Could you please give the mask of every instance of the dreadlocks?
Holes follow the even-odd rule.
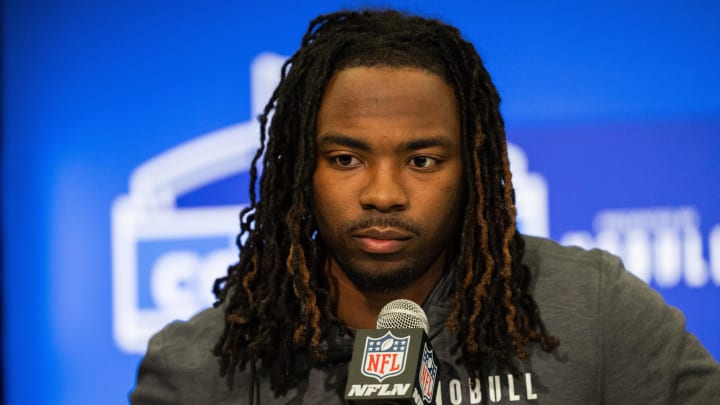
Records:
[[[227,276],[215,281],[216,305],[226,305],[226,327],[213,352],[220,360],[220,370],[231,385],[235,371],[250,366],[254,375],[258,362],[274,366],[268,371],[271,387],[276,394],[284,394],[288,386],[299,382],[293,353],[301,352],[320,362],[325,354],[321,345],[333,325],[345,330],[343,323],[335,317],[332,300],[322,268],[326,258],[317,245],[317,227],[312,212],[312,179],[317,157],[315,140],[317,114],[326,85],[335,72],[353,66],[419,67],[437,74],[451,86],[457,100],[467,192],[459,246],[452,261],[455,302],[446,325],[458,338],[454,351],[461,350],[462,359],[471,375],[477,375],[481,363],[489,361],[501,368],[517,372],[516,359],[526,359],[528,342],[538,342],[543,350],[552,351],[560,342],[546,331],[533,297],[528,293],[529,271],[521,262],[525,243],[516,228],[516,213],[503,123],[499,110],[499,96],[473,45],[463,39],[457,30],[438,21],[408,16],[392,11],[369,11],[329,13],[312,21],[299,51],[283,65],[280,83],[260,117],[261,143],[251,166],[250,205],[241,212],[241,230],[236,242],[240,248],[239,262],[229,268]],[[262,156],[263,172],[257,197],[258,164]]]

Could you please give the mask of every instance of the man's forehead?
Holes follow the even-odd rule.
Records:
[[[377,108],[386,108],[390,107],[401,112],[411,112],[415,109],[420,108],[443,107],[437,102],[447,103],[449,108],[457,108],[453,89],[439,76],[429,71],[417,68],[400,67],[381,67],[356,67],[344,69],[333,74],[326,87],[320,104],[320,109],[331,103],[335,107],[346,109],[345,113],[355,115],[367,112],[375,115]]]

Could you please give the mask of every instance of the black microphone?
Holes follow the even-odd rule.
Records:
[[[397,405],[414,405],[433,404],[438,382],[438,365],[427,335],[428,329],[427,317],[421,307],[410,300],[398,299],[385,305],[378,316],[377,329],[363,329],[357,330],[354,343],[352,359],[349,366],[347,384],[345,390],[345,400],[352,404]]]

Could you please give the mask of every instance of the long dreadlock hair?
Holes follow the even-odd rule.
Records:
[[[227,276],[217,280],[213,290],[226,312],[226,327],[213,352],[220,360],[220,371],[231,387],[235,371],[250,365],[255,387],[257,364],[273,365],[268,371],[271,388],[278,395],[300,380],[295,370],[295,353],[304,353],[321,362],[325,354],[321,345],[332,326],[345,327],[334,315],[333,304],[322,269],[326,257],[318,247],[317,228],[312,212],[312,179],[317,157],[315,140],[317,114],[327,82],[336,71],[352,66],[375,66],[418,67],[440,75],[451,87],[457,100],[466,186],[465,209],[457,255],[452,260],[455,305],[445,325],[457,336],[456,348],[471,375],[477,375],[480,364],[488,360],[497,367],[517,372],[516,360],[528,358],[528,342],[538,342],[543,350],[552,351],[560,342],[546,330],[533,297],[528,293],[529,269],[521,263],[525,243],[516,228],[516,214],[503,121],[499,111],[500,98],[474,46],[462,38],[458,30],[438,21],[385,10],[325,14],[312,21],[299,49],[282,67],[281,80],[260,117],[261,145],[251,165],[250,205],[241,212],[241,230],[236,241],[240,249],[239,262],[229,268]],[[258,162],[264,166],[257,197]]]

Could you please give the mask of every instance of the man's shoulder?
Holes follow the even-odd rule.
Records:
[[[525,243],[525,248],[524,263],[531,267],[535,265],[546,265],[551,264],[557,267],[567,267],[570,265],[575,265],[584,264],[591,267],[604,265],[608,262],[620,262],[618,257],[604,250],[598,249],[586,249],[576,246],[568,246],[562,245],[555,241],[547,238],[523,235]]]
[[[147,351],[139,367],[136,387],[131,394],[130,399],[132,404],[161,403],[211,403],[222,404],[237,403],[245,388],[244,379],[236,375],[236,391],[229,391],[225,378],[220,376],[218,359],[212,355],[212,350],[224,329],[224,308],[211,308],[202,311],[186,321],[175,321],[167,325],[153,336],[150,340]]]
[[[523,263],[529,267],[534,278],[585,279],[591,279],[598,282],[598,278],[624,269],[619,257],[600,249],[592,249],[588,250],[577,246],[564,246],[550,239],[531,236],[523,236],[525,243],[525,253],[523,257]]]
[[[169,358],[181,359],[188,366],[196,367],[201,364],[212,362],[215,367],[218,362],[210,353],[221,334],[224,326],[224,308],[208,308],[196,314],[188,320],[183,321],[177,320],[168,324],[153,337],[150,342],[150,348],[163,353]]]
[[[543,238],[524,236],[525,244],[524,264],[528,266],[531,276],[531,292],[540,304],[560,309],[572,302],[576,307],[583,307],[590,312],[596,309],[601,296],[607,292],[610,286],[620,284],[627,289],[644,291],[649,289],[646,285],[625,269],[620,258],[606,251],[599,249],[585,249],[573,246],[564,246],[554,241]]]

